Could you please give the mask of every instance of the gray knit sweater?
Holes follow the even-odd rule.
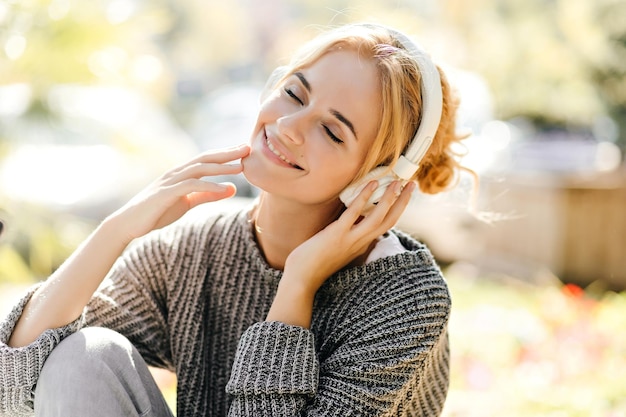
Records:
[[[45,331],[32,345],[21,348],[9,348],[6,343],[32,291],[27,294],[0,325],[0,416],[31,415],[37,378],[47,356],[61,340],[84,325],[109,327],[128,337],[149,364],[174,370],[178,378],[177,413],[179,417],[224,416],[436,416],[440,414],[447,392],[449,377],[448,339],[446,331],[450,310],[450,296],[440,270],[425,246],[397,231],[393,231],[409,251],[335,273],[320,289],[315,300],[311,330],[264,320],[275,294],[282,273],[267,266],[255,241],[245,210],[235,214],[211,215],[207,218],[180,221],[164,229],[153,232],[132,244],[118,261],[85,310],[83,317],[63,328]]]

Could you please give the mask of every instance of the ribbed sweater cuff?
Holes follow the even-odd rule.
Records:
[[[285,394],[307,394],[314,395],[317,390],[319,371],[319,366],[315,351],[314,336],[310,331],[301,327],[288,325],[281,322],[261,322],[255,324],[246,330],[240,340],[233,366],[231,377],[226,389],[229,394],[238,395]]]
[[[82,327],[84,319],[84,315],[65,326],[55,329],[47,329],[34,341],[27,346],[16,348],[9,347],[7,343],[17,322],[21,315],[25,306],[37,288],[34,287],[20,300],[6,318],[0,324],[0,387],[2,398],[10,391],[18,392],[31,390],[35,386],[41,369],[45,361],[53,349],[64,339]]]

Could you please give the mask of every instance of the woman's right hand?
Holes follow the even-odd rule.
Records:
[[[64,326],[78,317],[116,260],[131,240],[172,223],[192,208],[200,204],[233,196],[236,190],[233,184],[216,184],[201,179],[205,177],[235,174],[242,172],[242,166],[239,160],[250,152],[247,144],[234,148],[207,152],[165,173],[101,223],[83,243],[35,292],[25,307],[8,342],[13,347],[25,346],[35,340],[44,330]]]
[[[242,165],[240,159],[248,155],[250,150],[248,145],[241,145],[236,147],[206,152],[187,162],[165,173],[140,192],[126,204],[111,215],[109,220],[113,219],[128,233],[126,237],[127,241],[142,236],[151,231],[168,225],[175,221],[191,209],[201,204],[231,197],[237,192],[233,183],[216,183],[208,181],[202,178],[223,175],[234,175],[242,172]]]

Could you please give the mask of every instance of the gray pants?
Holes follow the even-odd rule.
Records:
[[[85,328],[61,342],[53,351],[43,367],[35,392],[35,415],[39,417],[109,416],[173,417],[172,413],[167,405],[146,364],[138,352],[126,338],[111,330],[100,328]]]

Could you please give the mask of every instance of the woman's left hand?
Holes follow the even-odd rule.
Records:
[[[388,188],[379,202],[364,218],[361,214],[366,206],[366,202],[376,189],[378,182],[372,181],[343,213],[338,219],[293,250],[286,260],[284,271],[276,297],[267,318],[268,321],[275,320],[305,327],[310,327],[313,300],[317,291],[329,277],[359,256],[365,253],[374,240],[394,226],[408,204],[412,193],[416,186],[415,182],[410,182],[402,189],[400,182],[393,182]]]

